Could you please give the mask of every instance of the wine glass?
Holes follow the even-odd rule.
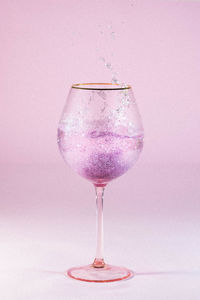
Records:
[[[65,161],[80,175],[93,183],[96,192],[97,222],[97,238],[96,255],[92,264],[84,266],[72,268],[67,271],[68,276],[74,279],[91,282],[111,282],[126,279],[133,276],[132,271],[126,268],[110,265],[104,262],[103,253],[103,200],[104,190],[107,184],[112,180],[122,175],[130,169],[138,159],[143,146],[143,129],[139,113],[132,90],[131,86],[108,83],[86,83],[72,85],[59,123],[58,132],[58,143],[60,151]]]

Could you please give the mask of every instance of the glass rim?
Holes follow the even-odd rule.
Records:
[[[76,84],[72,84],[71,88],[87,90],[124,90],[129,89],[132,87],[129,85],[125,85],[127,86],[123,87],[119,84],[115,83],[78,83]],[[107,87],[95,87],[96,86],[109,86]],[[93,86],[95,86],[94,87],[90,87]]]

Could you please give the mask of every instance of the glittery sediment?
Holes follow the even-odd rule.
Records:
[[[142,141],[142,136],[137,136],[133,137],[125,135],[121,135],[117,133],[101,131],[92,131],[88,133],[83,137],[75,136],[77,137],[70,137],[63,131],[59,129],[58,140],[60,150],[64,158],[69,164],[74,169],[82,176],[96,183],[105,183],[124,174],[133,164],[137,159],[142,149],[143,142]]]

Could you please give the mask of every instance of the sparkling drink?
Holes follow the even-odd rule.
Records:
[[[104,184],[124,174],[127,170],[131,168],[138,158],[143,146],[143,135],[132,136],[128,135],[123,135],[113,132],[107,131],[95,130],[85,133],[70,133],[60,128],[58,130],[58,140],[59,148],[64,159],[72,168],[82,176],[90,180],[96,184]]]

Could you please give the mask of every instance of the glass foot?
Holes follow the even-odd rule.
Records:
[[[124,280],[133,277],[133,272],[123,267],[119,267],[106,264],[102,267],[96,267],[95,268],[93,264],[85,266],[72,268],[68,270],[66,274],[70,277],[74,279],[83,281],[92,282],[111,282],[115,281]]]

